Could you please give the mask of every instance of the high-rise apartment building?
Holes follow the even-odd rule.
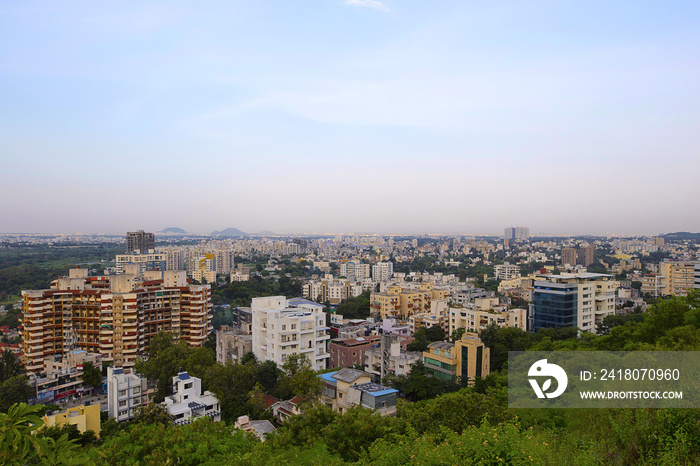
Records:
[[[567,266],[565,265],[573,266],[577,264],[577,252],[576,248],[568,247],[562,249],[561,257],[562,255],[561,264],[563,266]]]
[[[619,284],[611,275],[588,273],[574,274],[547,275],[545,280],[534,281],[534,302],[531,306],[531,319],[530,329],[535,332],[542,328],[576,327],[584,331],[595,332],[598,324],[607,316],[615,313],[615,297]]]
[[[102,354],[104,359],[119,367],[132,367],[138,356],[146,354],[153,337],[160,331],[169,332],[194,347],[202,347],[211,331],[211,291],[209,285],[188,285],[183,271],[165,271],[161,280],[147,280],[130,274],[96,277],[87,277],[87,269],[72,269],[68,277],[56,279],[48,290],[28,290],[21,293],[20,335],[22,339],[22,360],[28,372],[42,371],[45,357],[65,353],[75,348]]]
[[[592,245],[587,245],[589,246],[580,247],[577,253],[577,264],[582,266],[587,267],[591,265],[595,262],[595,247]]]
[[[322,305],[300,298],[287,299],[281,295],[272,297],[253,298],[251,307],[252,315],[252,336],[253,352],[260,361],[271,360],[282,366],[290,354],[301,354],[306,356],[315,370],[321,370],[326,368],[329,355],[327,348],[327,343],[330,338],[326,324],[326,315]]]
[[[143,253],[145,253],[151,250],[155,249],[155,238],[153,233],[148,233],[140,230],[135,232],[127,232],[126,237],[126,253],[129,254],[137,250]]]
[[[351,260],[340,264],[339,271],[340,275],[352,280],[356,280],[360,281],[366,278],[370,277],[370,264],[365,264],[358,260]]]
[[[504,229],[504,238],[511,240],[524,239],[528,239],[530,235],[529,228],[520,226],[518,227],[508,227]]]
[[[595,262],[595,248],[592,244],[587,246],[584,246],[577,249],[572,247],[563,248],[561,255],[562,256],[561,263],[562,266],[571,266],[580,265],[584,267],[587,267],[591,265]]]
[[[659,288],[662,295],[685,296],[690,289],[696,288],[696,281],[700,281],[700,278],[696,279],[696,270],[699,270],[700,261],[664,261],[659,264],[659,278],[660,284]]]
[[[378,262],[372,266],[372,277],[374,281],[379,282],[386,281],[390,280],[393,275],[393,263],[389,261],[385,262]]]

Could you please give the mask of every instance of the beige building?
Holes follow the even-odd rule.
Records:
[[[153,337],[160,331],[172,333],[194,347],[202,346],[211,331],[211,293],[209,285],[188,285],[181,271],[165,271],[163,280],[144,280],[136,276],[126,274],[102,277],[88,277],[85,269],[73,269],[68,277],[55,280],[49,290],[21,291],[21,315],[22,360],[28,372],[42,371],[45,357],[64,354],[76,348],[99,354],[118,367],[133,366],[138,356],[146,354]]]
[[[363,291],[363,287],[362,283],[341,279],[324,279],[320,280],[313,280],[303,285],[303,297],[312,300],[316,300],[320,302],[328,302],[334,305],[338,304],[347,299],[359,296]]]
[[[372,293],[370,299],[370,305],[372,314],[381,316],[381,318],[394,317],[402,318],[406,319],[414,314],[429,312],[431,309],[431,302],[434,300],[447,300],[451,294],[449,287],[436,287],[430,283],[419,283],[412,282],[408,283],[393,284],[386,287],[386,291]]]
[[[245,354],[252,351],[252,336],[249,330],[243,330],[233,327],[225,326],[221,326],[216,333],[216,356],[217,362],[223,365],[229,362],[237,362]]]
[[[325,389],[320,401],[335,411],[343,413],[352,407],[359,406],[375,410],[383,416],[396,415],[396,399],[398,390],[372,382],[372,375],[366,372],[348,368],[338,371],[318,375],[325,383]]]
[[[649,293],[654,297],[658,297],[664,295],[663,290],[664,283],[662,283],[662,277],[657,273],[650,273],[642,276],[642,286],[640,290],[643,294]]]
[[[478,333],[485,329],[490,323],[495,323],[500,327],[514,327],[523,330],[527,330],[527,311],[524,309],[506,309],[501,311],[480,309],[472,306],[472,307],[450,307],[449,330],[449,336],[458,328],[464,328],[469,332],[474,332]]]
[[[494,270],[495,278],[499,280],[509,280],[520,276],[520,268],[516,265],[510,264],[506,262],[505,264],[499,264],[494,266]]]
[[[665,261],[659,264],[659,276],[660,283],[659,290],[662,295],[685,296],[689,290],[694,288],[695,284],[695,268],[700,262],[694,261],[679,261],[675,262]]]
[[[345,262],[341,262],[339,268],[339,275],[347,278],[358,281],[362,281],[366,278],[370,278],[370,272],[371,268],[370,264],[365,264],[358,260],[352,260]]]
[[[98,438],[101,430],[100,407],[99,403],[91,405],[87,406],[80,405],[60,412],[54,413],[48,410],[42,418],[45,427],[49,427],[66,425],[75,425],[80,433],[84,433],[88,431],[93,431]]]
[[[484,377],[490,373],[490,349],[484,345],[475,333],[466,333],[456,344],[445,342],[434,342],[430,344],[427,351],[423,352],[423,358],[426,370],[439,379],[449,381],[456,381],[466,377],[472,386],[476,377]]]

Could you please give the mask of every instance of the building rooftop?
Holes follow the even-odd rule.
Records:
[[[393,393],[398,393],[398,390],[385,386],[375,383],[368,383],[360,384],[351,387],[375,397],[380,396]]]
[[[433,342],[428,345],[429,348],[435,348],[443,350],[449,350],[453,349],[455,345],[453,343],[445,342]]]
[[[361,371],[349,368],[345,368],[331,375],[333,378],[347,383],[351,383],[363,376],[368,374]]]
[[[287,300],[287,305],[291,307],[297,307],[301,305],[305,306],[309,306],[323,308],[324,306],[306,299],[297,297],[298,298],[292,298]]]

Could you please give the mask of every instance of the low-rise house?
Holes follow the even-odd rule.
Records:
[[[366,337],[361,337],[345,339],[338,338],[330,341],[328,346],[330,355],[329,368],[335,368],[352,367],[356,365],[363,365],[365,361],[365,351],[379,344],[381,336],[370,336]]]
[[[234,424],[234,429],[238,429],[255,434],[261,441],[265,442],[265,435],[276,431],[275,427],[267,420],[255,420],[251,421],[248,416],[240,416]]]
[[[322,402],[335,411],[342,413],[355,406],[361,406],[371,409],[375,409],[383,416],[396,414],[396,400],[397,390],[371,382],[372,375],[366,372],[345,368],[339,371],[319,375],[326,384],[325,390],[322,396]]]
[[[67,409],[68,410],[57,412],[47,411],[42,418],[45,427],[59,426],[64,425],[76,425],[78,429],[82,434],[89,430],[94,432],[98,437],[101,429],[100,408],[100,404],[95,404],[86,406],[82,405]]]
[[[374,380],[379,380],[385,376],[390,374],[399,375],[408,375],[411,370],[411,366],[423,357],[420,352],[412,352],[406,351],[406,347],[414,340],[412,337],[402,337],[397,335],[383,334],[379,345],[365,351],[364,367],[366,371],[374,376]]]
[[[303,411],[299,408],[302,401],[300,397],[296,396],[289,400],[280,400],[271,406],[273,416],[280,424],[290,417],[302,414]]]
[[[221,416],[218,398],[208,391],[206,391],[202,394],[201,385],[201,379],[191,376],[186,372],[180,372],[177,376],[173,377],[173,395],[166,398],[163,404],[168,413],[175,417],[173,425],[182,425],[190,423],[199,418],[206,416],[215,421],[221,421]]]

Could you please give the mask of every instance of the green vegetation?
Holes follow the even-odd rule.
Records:
[[[429,344],[436,341],[443,341],[446,337],[444,330],[438,326],[434,326],[429,328],[421,327],[413,334],[415,340],[407,346],[407,351],[418,351],[422,352],[427,350]]]
[[[336,309],[336,313],[340,314],[346,319],[355,319],[366,318],[370,316],[370,299],[371,291],[365,291],[356,297],[347,299],[339,304]]]
[[[20,292],[24,290],[48,288],[52,280],[60,276],[67,274],[69,269],[78,265],[91,268],[100,274],[104,269],[104,264],[100,261],[113,261],[116,255],[124,252],[124,245],[106,243],[105,244],[84,246],[68,245],[14,245],[10,247],[0,249],[0,304],[15,302],[19,299]]]
[[[302,295],[302,286],[300,281],[282,275],[278,280],[268,279],[253,275],[247,282],[236,282],[219,285],[215,283],[212,284],[212,301],[213,305],[228,304],[232,306],[240,306],[247,307],[251,305],[252,298],[266,296],[275,296],[298,297]]]
[[[102,386],[102,382],[103,378],[100,368],[95,367],[91,361],[88,361],[83,364],[83,369],[82,380],[86,386],[91,386],[96,389],[98,389]]]

